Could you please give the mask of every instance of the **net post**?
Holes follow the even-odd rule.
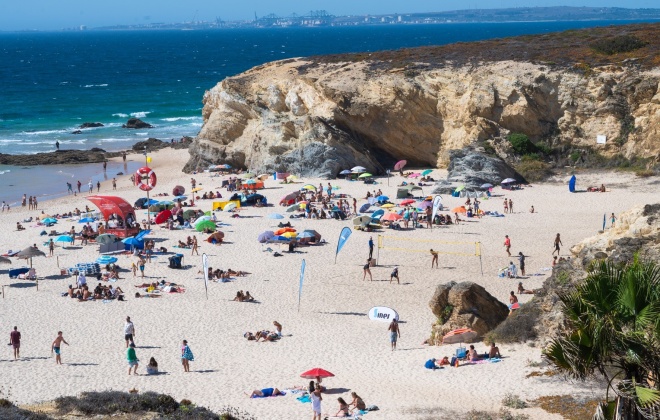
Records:
[[[379,234],[377,237],[377,257],[376,259],[377,265],[380,260],[379,255],[379,251],[382,245],[382,236]]]

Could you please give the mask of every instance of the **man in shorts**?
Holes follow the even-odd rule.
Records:
[[[399,274],[398,269],[398,267],[395,267],[393,271],[391,272],[390,283],[391,284],[393,279],[395,279],[397,280],[397,284],[400,284]]]
[[[52,354],[54,352],[56,356],[56,364],[62,364],[61,361],[61,343],[63,343],[67,345],[69,345],[69,343],[63,338],[63,334],[62,331],[58,331],[58,334],[56,338],[53,342],[52,345],[51,350]]]
[[[438,268],[438,251],[434,251],[433,249],[430,249],[430,252],[432,256],[432,269],[435,265],[436,268]]]
[[[21,335],[16,326],[15,325],[13,330],[10,334],[10,344],[12,345],[14,353],[14,358],[15,360],[19,358],[20,358],[20,345]]]
[[[388,330],[390,333],[390,337],[391,347],[392,351],[396,350],[396,346],[397,340],[400,336],[400,333],[398,323],[396,319],[394,319],[389,325]]]
[[[130,317],[127,316],[125,325],[124,330],[126,345],[127,349],[129,345],[129,344],[133,342],[134,340],[135,329],[134,325],[131,320]]]

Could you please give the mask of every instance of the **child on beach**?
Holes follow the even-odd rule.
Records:
[[[70,344],[63,338],[63,334],[62,331],[58,331],[58,334],[56,338],[53,342],[51,348],[51,353],[55,352],[56,358],[56,364],[60,364],[61,366],[61,351],[60,353],[61,343],[68,345]]]
[[[133,277],[136,277],[137,271],[137,267],[135,263],[136,262],[133,262],[131,268],[131,269],[133,273]]]
[[[189,365],[189,361],[194,361],[194,357],[192,352],[188,345],[187,340],[183,340],[181,351],[181,358],[183,367],[185,372],[190,372]]]

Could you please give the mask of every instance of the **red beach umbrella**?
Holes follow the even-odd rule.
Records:
[[[411,199],[406,199],[402,201],[398,204],[402,205],[406,205],[411,204],[415,202],[415,200]]]
[[[169,210],[164,210],[157,214],[156,218],[154,219],[154,223],[159,224],[166,222],[168,219],[172,217],[172,212]]]
[[[336,376],[334,374],[321,368],[314,368],[305,372],[300,375],[301,378],[310,379],[315,379],[318,377],[323,378],[332,377]]]
[[[468,328],[461,328],[463,329],[458,329],[451,331],[443,336],[442,344],[449,344],[465,342],[469,342],[475,339],[478,335],[478,333]]]
[[[180,196],[184,194],[185,192],[185,188],[182,186],[178,185],[174,187],[172,192],[174,196]]]
[[[402,161],[398,161],[394,166],[394,170],[397,171],[399,171],[403,169],[403,168],[407,163],[407,161],[405,160],[400,160]]]

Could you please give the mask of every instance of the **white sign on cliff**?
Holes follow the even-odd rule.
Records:
[[[604,135],[597,135],[597,144],[606,144],[606,136]]]

